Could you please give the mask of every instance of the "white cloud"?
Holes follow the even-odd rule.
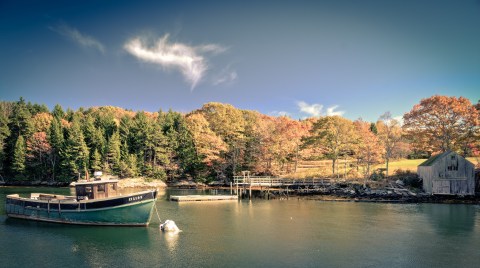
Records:
[[[187,81],[191,86],[192,91],[201,80],[209,68],[206,58],[201,53],[212,53],[216,54],[224,52],[227,49],[215,44],[208,44],[195,47],[180,43],[168,42],[169,35],[167,34],[153,43],[141,37],[136,37],[129,40],[124,44],[124,49],[139,59],[146,62],[157,64],[165,68],[171,68],[179,70]],[[236,78],[236,73],[234,73],[229,76]]]
[[[48,27],[53,31],[54,31],[66,37],[67,37],[78,44],[83,47],[96,49],[102,53],[105,53],[105,48],[103,44],[99,41],[92,37],[81,33],[76,29],[69,26],[65,24],[62,24],[56,27]]]
[[[316,117],[324,115],[330,116],[334,116],[336,115],[341,116],[346,112],[344,111],[336,111],[336,109],[340,106],[336,105],[327,108],[325,113],[324,111],[323,113],[323,105],[319,104],[309,104],[303,101],[299,101],[298,103],[297,101],[297,105],[300,110],[300,112]]]
[[[319,104],[307,104],[306,102],[300,101],[296,103],[300,109],[300,111],[307,114],[311,116],[320,116],[323,108],[323,105]]]
[[[393,117],[393,119],[398,121],[401,126],[403,126],[404,123],[403,116],[397,116]]]
[[[346,112],[344,111],[334,111],[339,107],[338,105],[334,105],[334,106],[327,108],[327,110],[326,115],[329,116],[341,116]]]

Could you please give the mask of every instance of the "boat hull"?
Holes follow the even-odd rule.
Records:
[[[156,198],[156,191],[146,191],[139,193],[101,200],[75,201],[65,201],[59,200],[49,201],[33,200],[26,198],[13,197],[7,196],[6,210],[8,217],[31,220],[70,224],[91,225],[116,226],[147,226],[150,220],[153,208]]]

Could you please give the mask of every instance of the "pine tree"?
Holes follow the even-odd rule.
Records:
[[[74,119],[71,125],[67,130],[67,137],[65,141],[65,145],[60,152],[61,153],[62,161],[61,165],[64,170],[64,176],[67,180],[76,179],[78,175],[84,173],[86,169],[89,155],[88,148],[84,140],[84,138],[80,128],[80,125],[77,118]]]
[[[62,105],[56,104],[52,112],[52,114],[55,118],[59,119],[59,120],[64,118],[65,117],[65,113],[62,107],[60,106]]]
[[[55,181],[55,177],[57,173],[58,164],[61,160],[61,155],[60,153],[63,148],[64,144],[64,135],[62,126],[58,118],[54,117],[50,125],[48,136],[48,140],[52,148],[52,151],[50,161],[52,169],[52,180]]]
[[[201,179],[196,177],[198,173],[197,168],[201,166],[201,162],[196,152],[193,137],[187,128],[183,117],[178,117],[178,127],[177,132],[178,142],[178,146],[176,149],[179,161],[179,164],[183,174],[185,175],[187,174],[196,179]]]
[[[15,170],[14,165],[14,161],[15,148],[19,138],[21,135],[25,146],[25,139],[29,138],[33,132],[33,126],[31,118],[31,115],[23,98],[19,98],[21,99],[13,105],[12,111],[10,115],[8,127],[10,131],[10,136],[6,139],[5,154],[6,158],[5,162],[9,169],[13,173],[10,175],[14,176],[18,175],[18,171]]]
[[[94,150],[90,159],[90,168],[94,171],[98,171],[102,170],[102,161],[101,156],[97,149],[94,149]]]
[[[106,157],[109,169],[114,173],[112,174],[119,174],[120,172],[120,160],[121,156],[120,143],[120,137],[118,131],[115,131],[110,138],[107,144],[107,146]]]
[[[26,157],[25,159],[26,153],[25,142],[23,136],[19,136],[15,144],[13,156],[12,166],[12,170],[15,174],[16,177],[20,177],[24,175],[26,167],[25,163],[26,161]]]
[[[9,127],[13,137],[17,139],[20,135],[25,137],[23,138],[28,138],[33,132],[33,125],[31,119],[31,115],[23,98],[19,98],[21,99],[14,105],[13,111],[11,115]]]
[[[0,174],[2,173],[3,169],[3,163],[5,159],[6,153],[5,149],[6,141],[7,137],[10,136],[10,130],[8,127],[8,122],[9,124],[7,113],[4,109],[4,105],[0,105]]]

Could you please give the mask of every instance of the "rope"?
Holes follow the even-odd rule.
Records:
[[[162,221],[161,221],[157,208],[156,203],[154,203],[154,206],[156,213],[158,219],[160,224],[161,224]]]

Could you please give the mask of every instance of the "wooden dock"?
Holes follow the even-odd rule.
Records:
[[[324,188],[331,184],[330,179],[317,178],[303,179],[292,179],[275,177],[265,176],[250,176],[248,170],[241,176],[234,176],[233,181],[230,185],[230,189],[231,193],[235,192],[235,194],[242,197],[247,195],[251,200],[252,196],[252,191],[258,191],[266,193],[267,198],[269,198],[270,192],[276,191],[285,195],[288,200],[288,191],[298,191],[302,189],[304,190]]]
[[[183,195],[181,196],[171,196],[170,199],[171,201],[184,202],[188,202],[207,201],[234,201],[238,200],[238,196],[236,195]]]

